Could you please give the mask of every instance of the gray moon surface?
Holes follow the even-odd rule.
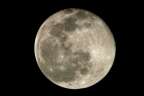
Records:
[[[46,19],[40,27],[37,33],[34,46],[35,55],[38,66],[41,71],[45,77],[53,83],[61,87],[69,89],[80,89],[89,87],[94,85],[100,81],[107,75],[111,68],[113,64],[115,56],[116,48],[114,37],[112,33],[107,25],[100,17],[93,13],[89,11],[82,9],[70,8],[68,9],[60,10]]]

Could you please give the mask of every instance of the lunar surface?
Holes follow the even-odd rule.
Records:
[[[48,19],[46,19],[39,29],[37,34],[36,36],[34,50],[35,48],[35,54],[36,60],[41,71],[48,80],[61,87],[67,88],[70,89],[77,89],[86,88],[91,86],[94,85],[101,80],[107,75],[110,70],[112,66],[114,61],[116,48],[114,38],[112,33],[104,21],[98,16],[91,12],[82,9],[68,8],[70,9],[65,9],[55,13],[55,14],[51,15]]]

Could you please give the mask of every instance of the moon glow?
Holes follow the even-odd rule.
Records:
[[[111,68],[113,64],[115,56],[115,52],[116,48],[114,38],[111,31],[101,18],[93,13],[90,12],[82,9],[68,8],[70,9],[65,9],[58,12],[52,15],[47,19],[44,22],[40,27],[36,36],[34,49],[35,51],[35,55],[37,63],[41,71],[48,80],[59,86],[70,89],[77,89],[86,88],[91,86],[94,85],[101,80],[107,75]]]

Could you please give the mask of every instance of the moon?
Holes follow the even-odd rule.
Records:
[[[106,24],[100,17],[93,13],[83,9],[69,8],[67,9],[61,10],[52,15],[46,19],[40,27],[37,33],[34,46],[35,55],[38,66],[41,71],[46,78],[54,84],[64,88],[71,89],[80,89],[90,87],[96,84],[100,81],[107,75],[111,68],[113,64],[115,56],[116,48],[114,37],[108,26]]]

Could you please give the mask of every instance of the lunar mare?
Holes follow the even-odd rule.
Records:
[[[94,85],[101,80],[107,75],[110,70],[112,66],[114,61],[116,48],[114,38],[111,31],[101,18],[93,13],[90,12],[82,9],[68,8],[70,9],[65,9],[58,12],[54,14],[44,21],[44,22],[41,26],[36,36],[34,50],[35,48],[35,55],[37,63],[40,69],[46,78],[48,79],[55,84],[62,87],[70,89],[77,89],[86,88],[91,86]]]

